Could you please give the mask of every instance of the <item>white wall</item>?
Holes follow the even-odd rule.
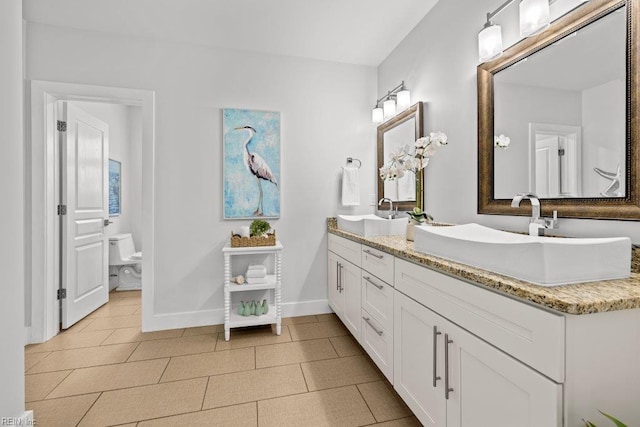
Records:
[[[23,63],[22,46],[23,40],[22,17],[22,0],[5,0],[0,3],[0,52],[2,76],[0,80],[0,126],[3,130],[0,137],[2,152],[0,156],[0,169],[3,183],[0,187],[0,198],[4,207],[0,211],[0,231],[3,243],[0,247],[0,269],[2,276],[0,291],[0,340],[2,347],[0,354],[0,417],[22,417],[24,413],[24,345],[26,338],[24,323],[24,201],[23,163],[24,159],[23,130]]]
[[[132,232],[132,223],[134,219],[141,217],[141,207],[140,203],[142,196],[139,180],[134,179],[134,174],[139,175],[141,171],[141,158],[134,159],[134,153],[141,152],[141,132],[131,133],[132,127],[140,128],[140,124],[131,124],[132,120],[141,120],[139,111],[141,107],[136,107],[116,104],[74,101],[73,103],[79,108],[109,125],[109,159],[121,161],[121,215],[109,217],[113,223],[107,229],[109,235]],[[138,229],[133,242],[141,242],[141,236]],[[135,248],[140,248],[139,243]]]
[[[280,111],[282,115],[281,219],[271,222],[285,248],[283,256],[283,302],[288,303],[306,303],[295,306],[299,310],[326,308],[326,218],[339,212],[339,170],[349,155],[363,160],[361,172],[362,206],[348,212],[372,211],[367,202],[375,187],[375,130],[370,123],[370,108],[376,89],[376,73],[374,68],[137,39],[28,23],[27,29],[27,78],[154,90],[156,99],[155,200],[155,268],[154,313],[173,315],[176,320],[163,323],[185,327],[196,311],[205,311],[205,317],[218,321],[223,300],[221,251],[232,229],[247,222],[222,221],[221,108],[229,107]],[[65,55],[59,55],[59,46],[65,46]]]
[[[477,215],[477,100],[476,96],[477,34],[482,27],[487,12],[495,9],[496,3],[490,0],[441,0],[378,68],[378,95],[383,94],[403,80],[411,90],[413,99],[426,101],[425,120],[426,131],[441,130],[449,135],[449,145],[438,152],[426,169],[426,209],[438,220],[460,223],[472,221],[499,228],[524,231],[529,218],[486,215]],[[561,219],[559,233],[572,236],[629,236],[634,243],[640,243],[640,228],[637,222],[601,220]],[[518,24],[517,8],[514,4],[494,21],[503,26],[505,46],[515,43]]]
[[[511,143],[507,149],[495,149],[494,193],[496,198],[504,199],[511,198],[518,193],[529,191],[529,123],[537,123],[581,126],[581,92],[545,88],[500,82],[494,85],[495,94],[494,111],[495,122],[493,127],[496,135],[504,134],[511,138]]]
[[[583,194],[587,197],[601,197],[600,193],[607,188],[611,181],[601,177],[594,172],[594,166],[609,172],[615,172],[619,164],[621,168],[621,188],[623,192],[626,184],[625,176],[626,132],[625,108],[626,90],[625,81],[615,80],[589,89],[582,92],[583,153]]]

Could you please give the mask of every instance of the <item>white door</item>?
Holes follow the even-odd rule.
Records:
[[[447,424],[446,413],[446,402],[444,394],[443,377],[443,343],[442,326],[445,320],[428,309],[397,291],[394,297],[394,356],[394,387],[398,393],[424,426],[435,427],[443,427]]]
[[[448,372],[444,373],[451,389],[448,395],[447,406],[447,427],[468,427],[483,426],[500,427],[527,426],[531,427],[544,426],[553,427],[562,426],[562,386],[545,377],[534,370],[500,351],[466,331],[447,321],[445,335],[452,342],[448,344]]]
[[[560,193],[559,169],[558,146],[558,136],[546,137],[540,140],[536,140],[535,155],[535,165],[536,169],[535,180],[535,194],[542,198],[557,197]]]
[[[105,228],[105,219],[108,219],[108,125],[68,103],[63,102],[61,108],[61,116],[66,125],[66,132],[61,132],[61,204],[66,206],[66,215],[61,215],[61,248],[62,288],[66,289],[66,297],[62,297],[62,328],[66,329],[108,301],[108,238]]]

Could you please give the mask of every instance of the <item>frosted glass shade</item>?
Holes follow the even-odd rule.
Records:
[[[403,111],[408,108],[411,104],[410,95],[410,91],[406,89],[402,90],[397,93],[397,110],[399,111]]]
[[[395,115],[396,113],[396,105],[395,100],[391,99],[390,99],[388,100],[387,100],[383,103],[384,117],[386,119],[391,117]]]
[[[384,119],[383,113],[383,109],[379,107],[377,107],[372,110],[372,123],[377,125],[383,123]]]
[[[479,59],[481,63],[495,59],[501,56],[503,52],[502,33],[500,25],[491,25],[484,28],[478,35]]]
[[[519,5],[520,27],[520,33],[521,37],[529,37],[537,34],[548,28],[550,24],[549,9],[549,4],[548,0],[522,0]]]

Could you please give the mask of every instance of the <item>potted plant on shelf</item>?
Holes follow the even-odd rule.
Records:
[[[415,177],[416,207],[412,212],[416,212],[415,217],[409,212],[411,219],[407,229],[407,240],[413,240],[413,228],[416,223],[421,223],[426,219],[433,220],[430,216],[423,212],[423,193],[424,175],[423,170],[428,164],[430,159],[436,152],[437,148],[444,146],[448,144],[448,138],[446,134],[440,131],[430,133],[428,136],[419,138],[415,141],[412,149],[408,143],[402,147],[397,152],[390,154],[390,160],[383,167],[379,169],[380,176],[383,181],[396,180],[404,177],[406,173],[411,173]],[[423,221],[416,221],[420,217]]]

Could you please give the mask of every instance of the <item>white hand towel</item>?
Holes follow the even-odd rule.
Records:
[[[265,277],[263,278],[247,278],[247,283],[250,284],[266,284],[267,282],[267,278]]]
[[[342,206],[360,206],[359,168],[352,166],[343,167],[342,185]]]

